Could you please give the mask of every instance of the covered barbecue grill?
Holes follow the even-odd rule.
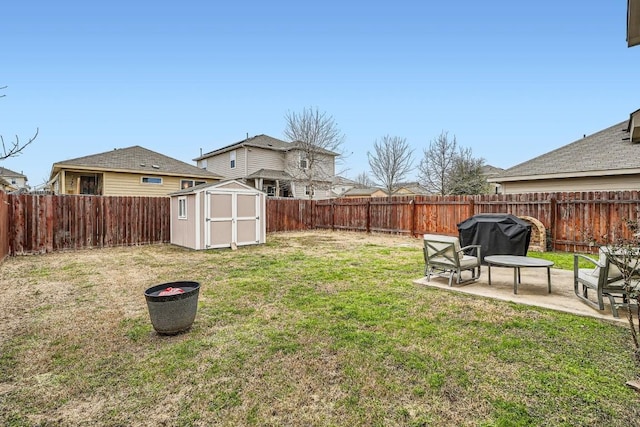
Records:
[[[459,237],[461,246],[474,245],[480,245],[483,258],[490,255],[513,255],[526,256],[530,240],[531,232],[531,225],[527,222],[511,214],[479,214],[473,216],[458,224]],[[469,255],[476,255],[474,252]]]

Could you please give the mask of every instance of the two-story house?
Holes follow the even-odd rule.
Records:
[[[337,153],[316,147],[311,154],[302,144],[286,142],[266,135],[257,135],[201,155],[194,159],[199,167],[223,176],[228,179],[242,180],[255,188],[265,192],[270,196],[302,198],[326,199],[331,197],[332,184],[335,173],[335,160]]]
[[[23,174],[15,172],[6,168],[0,167],[0,189],[7,191],[15,191],[27,188],[27,177]]]

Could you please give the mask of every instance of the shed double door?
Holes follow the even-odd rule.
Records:
[[[259,243],[260,231],[260,198],[258,194],[252,193],[213,191],[207,191],[205,209],[205,247],[210,248],[216,248],[246,245]]]

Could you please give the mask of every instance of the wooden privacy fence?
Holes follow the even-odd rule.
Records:
[[[8,195],[0,190],[0,263],[9,255],[9,243],[10,239],[9,232],[9,224],[10,224],[8,215],[9,213],[9,206]]]
[[[640,208],[640,195],[638,191],[620,192],[537,193],[510,195],[453,196],[405,196],[386,198],[337,199],[316,201],[275,198],[268,198],[266,205],[267,232],[324,229],[395,233],[417,236],[427,233],[458,235],[457,224],[478,213],[507,213],[535,218],[546,227],[547,250],[578,252],[594,251],[600,244],[615,243],[620,239],[633,237],[627,221],[637,222]],[[170,242],[170,199],[166,197],[147,197],[10,195],[0,192],[0,261],[8,255],[50,252],[60,250],[157,243]]]
[[[626,221],[637,222],[640,208],[640,196],[638,191],[614,192],[533,193],[509,195],[449,196],[405,196],[385,198],[334,199],[311,202],[307,201],[287,200],[286,214],[296,218],[280,218],[284,213],[280,199],[267,200],[267,215],[270,227],[273,223],[270,218],[277,217],[279,222],[288,224],[288,228],[268,227],[268,231],[285,231],[295,229],[326,229],[397,233],[419,236],[425,233],[458,235],[457,224],[476,214],[487,213],[508,213],[522,217],[527,216],[538,220],[546,227],[547,250],[578,252],[595,251],[596,246],[634,237]],[[302,204],[296,209],[294,203]]]
[[[7,222],[6,226],[9,237],[8,254],[13,255],[50,252],[70,249],[97,248],[115,246],[166,243],[170,241],[170,199],[166,197],[115,197],[64,195],[4,195],[8,209]]]

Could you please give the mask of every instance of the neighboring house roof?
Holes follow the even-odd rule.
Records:
[[[417,185],[413,186],[404,186],[399,188],[394,191],[394,194],[399,195],[429,195],[431,194],[428,190],[421,186]]]
[[[356,186],[360,185],[356,181],[340,176],[334,176],[332,181],[333,185],[349,185]]]
[[[366,197],[378,192],[386,193],[383,189],[375,187],[371,187],[367,188],[353,188],[343,193],[343,196],[353,196],[351,197],[359,196]]]
[[[427,189],[422,186],[417,182],[410,182],[406,183],[400,183],[395,186],[394,194],[399,195],[426,195],[431,194]]]
[[[258,179],[258,178],[274,180],[292,180],[292,176],[289,174],[283,171],[267,169],[261,169],[247,176],[247,179]]]
[[[635,143],[640,142],[640,108],[630,114],[630,119],[629,117],[628,125],[626,130],[630,133],[630,142]]]
[[[192,160],[196,161],[204,159],[230,151],[243,147],[253,147],[273,150],[276,151],[287,151],[298,148],[299,143],[293,142],[294,143],[287,142],[262,134],[249,138],[243,140],[206,153]],[[319,148],[317,151],[325,154],[334,155],[338,154],[328,150]]]
[[[4,177],[8,177],[25,178],[26,180],[26,176],[20,173],[15,172],[9,169],[2,167],[0,167],[0,176]]]
[[[481,169],[481,173],[486,176],[488,177],[497,175],[502,173],[505,169],[497,167],[490,165],[483,165]]]
[[[632,144],[629,139],[628,122],[624,121],[552,151],[517,165],[504,171],[495,177],[490,177],[487,181],[494,182],[513,181],[531,179],[581,177],[593,176],[635,174],[640,172],[640,144]]]
[[[118,149],[102,153],[76,158],[54,163],[51,174],[52,179],[61,169],[81,169],[95,171],[102,171],[121,172],[154,175],[165,175],[199,177],[213,179],[222,179],[219,175],[178,160],[136,145],[131,147]]]

